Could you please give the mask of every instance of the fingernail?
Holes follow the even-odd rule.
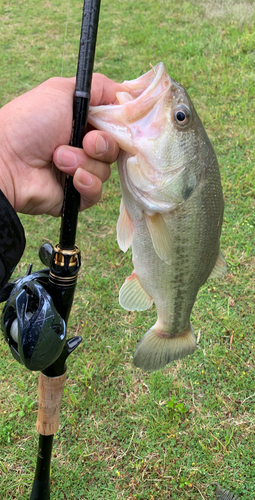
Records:
[[[107,143],[102,136],[103,135],[98,134],[96,141],[95,147],[96,151],[96,154],[101,154],[105,152],[108,148],[108,144]]]
[[[91,185],[93,181],[93,177],[85,170],[79,167],[76,172],[75,176],[78,183],[82,185],[83,186],[89,186]]]
[[[57,158],[59,166],[66,167],[75,167],[77,164],[77,157],[75,153],[74,152],[64,148],[60,148],[57,152]]]

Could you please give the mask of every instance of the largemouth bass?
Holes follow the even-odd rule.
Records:
[[[122,198],[117,226],[117,238],[120,248],[125,252],[132,245],[134,270],[120,289],[119,302],[123,308],[133,311],[145,310],[155,303],[158,316],[156,324],[149,329],[140,342],[134,354],[134,365],[148,371],[158,370],[171,361],[192,354],[196,347],[196,339],[190,321],[191,312],[199,289],[209,276],[220,277],[226,273],[226,264],[220,249],[220,238],[224,206],[218,162],[215,153],[202,124],[185,89],[168,75],[164,63],[159,63],[150,71],[137,79],[123,82],[127,91],[118,93],[116,103],[106,106],[90,107],[89,122],[98,129],[108,132],[115,138],[121,149],[117,162],[122,192]]]

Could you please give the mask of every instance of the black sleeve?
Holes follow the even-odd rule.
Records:
[[[26,241],[23,227],[16,213],[0,189],[0,291],[9,279],[15,267],[21,258],[24,251]]]

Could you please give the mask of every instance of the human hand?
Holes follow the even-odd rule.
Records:
[[[110,174],[110,164],[116,160],[119,150],[117,143],[110,135],[104,132],[94,130],[87,133],[83,141],[83,149],[74,148],[68,145],[70,138],[72,125],[73,97],[75,86],[75,78],[52,78],[30,91],[11,101],[0,110],[0,188],[8,199],[15,211],[34,215],[44,213],[56,216],[60,215],[63,202],[63,189],[65,174],[72,175],[75,187],[81,195],[80,210],[90,207],[101,198],[102,184],[108,179]],[[123,90],[123,86],[100,74],[93,74],[91,93],[91,105],[109,104],[115,101],[116,92]]]

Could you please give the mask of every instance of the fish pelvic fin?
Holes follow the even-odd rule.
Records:
[[[196,348],[196,339],[191,324],[187,330],[175,337],[168,333],[160,330],[156,323],[144,336],[138,345],[134,355],[134,365],[146,371],[156,371],[162,368],[170,362],[174,360],[182,358],[194,352]]]
[[[119,218],[117,224],[117,241],[120,248],[123,252],[126,252],[131,245],[133,240],[133,227],[131,219],[125,206],[124,205],[123,200],[121,200],[120,209],[120,213]]]
[[[153,303],[153,299],[149,296],[140,283],[134,270],[131,275],[125,281],[120,290],[119,295],[119,302],[122,307],[130,311],[142,311],[148,309]]]
[[[227,267],[225,259],[220,249],[219,252],[219,253],[214,267],[209,277],[210,278],[223,278],[227,273]]]

